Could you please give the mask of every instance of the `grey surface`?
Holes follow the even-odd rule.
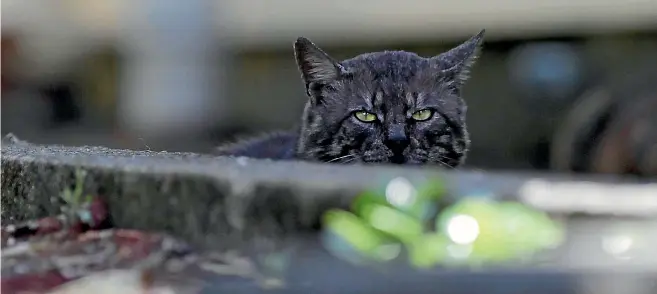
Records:
[[[294,253],[282,276],[286,285],[281,289],[264,289],[252,280],[236,277],[212,277],[202,293],[406,293],[518,293],[547,294],[560,293],[613,294],[648,294],[657,293],[657,271],[651,248],[657,244],[653,241],[641,250],[630,251],[626,259],[618,259],[602,251],[599,240],[610,233],[609,227],[620,224],[612,220],[596,220],[587,222],[571,222],[571,227],[575,227],[566,245],[548,261],[485,268],[476,270],[465,268],[438,268],[422,271],[411,268],[402,260],[388,264],[365,266],[355,266],[328,254],[317,240],[312,237],[294,241],[294,246],[288,245]],[[635,222],[634,230],[643,227],[645,235],[655,235],[655,222],[650,229]],[[641,262],[645,265],[651,262],[652,268],[636,266]],[[632,222],[619,222],[627,225]]]

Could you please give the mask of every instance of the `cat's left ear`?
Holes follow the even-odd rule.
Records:
[[[460,45],[448,51],[434,57],[430,59],[440,70],[441,76],[446,77],[454,83],[457,88],[462,87],[468,79],[472,67],[479,56],[481,51],[481,47],[484,38],[485,30],[481,30],[480,32]]]
[[[303,37],[299,37],[294,44],[295,58],[304,83],[307,91],[310,84],[313,83],[326,84],[332,81],[339,79],[344,70],[344,68],[335,60],[309,40]]]

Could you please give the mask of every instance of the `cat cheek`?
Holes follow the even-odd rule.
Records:
[[[419,122],[415,124],[415,129],[418,134],[429,137],[430,136],[434,136],[441,132],[442,131],[440,131],[443,127],[440,121],[436,121],[434,117],[432,119],[423,122]]]
[[[355,122],[351,122],[353,123],[349,126],[346,127],[350,129],[351,129],[353,134],[355,135],[362,136],[376,136],[378,130],[375,124],[373,123],[365,123],[358,121]],[[354,118],[354,120],[358,120],[356,119]]]

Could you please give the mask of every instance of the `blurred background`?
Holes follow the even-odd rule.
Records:
[[[460,43],[483,28],[487,29],[485,48],[464,94],[469,104],[469,126],[474,144],[467,164],[472,167],[491,169],[528,169],[649,175],[657,175],[657,0],[561,0],[539,1],[507,0],[422,1],[364,0],[357,1],[179,0],[3,0],[2,5],[2,134],[12,133],[34,143],[77,145],[99,145],[117,148],[209,152],[220,142],[243,135],[295,127],[305,102],[304,91],[293,59],[292,42],[299,36],[308,37],[336,58],[346,58],[370,51],[402,49],[430,57]]]

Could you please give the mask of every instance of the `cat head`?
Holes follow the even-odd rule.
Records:
[[[462,88],[467,80],[469,72],[479,53],[484,34],[483,30],[457,47],[433,57],[425,58],[413,53],[401,51],[389,51],[364,54],[338,62],[306,38],[299,38],[294,45],[296,61],[309,99],[304,110],[296,156],[308,160],[341,163],[361,162],[366,163],[433,164],[454,167],[462,163],[469,146],[469,137],[465,123],[466,106],[461,97]]]

